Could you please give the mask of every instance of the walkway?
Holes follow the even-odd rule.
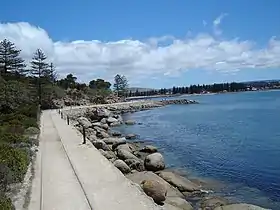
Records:
[[[66,121],[61,119],[56,111],[43,111],[41,118],[41,128],[40,143],[35,172],[35,177],[32,187],[31,201],[28,209],[33,210],[86,210],[90,209],[99,210],[156,210],[161,209],[153,203],[153,201],[137,188],[138,187],[124,177],[122,173],[117,169],[104,157],[89,142],[85,145],[81,144],[82,140],[81,135],[71,126],[66,124]]]

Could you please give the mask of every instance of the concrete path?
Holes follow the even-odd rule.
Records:
[[[86,209],[103,210],[156,210],[161,209],[134,184],[130,181],[104,157],[100,153],[89,141],[86,145],[82,145],[82,137],[76,129],[66,123],[66,121],[61,119],[56,111],[44,111],[41,118],[41,130],[39,151],[36,164],[35,177],[32,187],[31,199],[30,204],[28,209],[33,210],[82,210]]]

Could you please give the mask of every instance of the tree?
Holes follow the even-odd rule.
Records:
[[[42,77],[48,77],[49,75],[49,65],[46,61],[47,58],[43,51],[41,49],[37,49],[35,53],[34,54],[33,59],[31,62],[31,69],[30,74],[36,77],[37,77],[37,87],[38,92],[39,104],[41,104],[42,100]]]
[[[106,90],[110,89],[111,85],[111,83],[103,80],[104,79],[96,79],[98,80],[93,80],[89,82],[89,87],[92,89],[104,89]]]
[[[44,72],[44,76],[45,76],[47,80],[53,84],[55,83],[58,77],[56,70],[55,72],[55,67],[53,63],[52,62],[49,64],[49,68]]]
[[[128,88],[128,84],[127,80],[125,76],[120,76],[122,75],[117,74],[114,79],[115,80],[114,87],[115,91],[116,91],[118,96],[124,96]]]
[[[20,56],[20,54],[21,50],[17,49],[14,43],[6,39],[5,39],[0,42],[0,67],[1,73],[6,74],[9,72],[20,75],[24,75],[26,73],[25,70],[26,65],[25,65],[24,61]]]

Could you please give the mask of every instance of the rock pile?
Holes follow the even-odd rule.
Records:
[[[87,109],[83,111],[77,112],[71,115],[71,119],[76,121],[74,124],[80,132],[83,126],[86,130],[86,136],[99,151],[106,158],[128,178],[133,182],[141,186],[144,192],[153,199],[155,203],[162,206],[167,210],[193,210],[193,205],[187,201],[195,195],[199,197],[199,203],[195,206],[202,210],[237,209],[244,210],[248,210],[253,206],[248,204],[240,204],[228,205],[229,203],[226,199],[215,197],[206,197],[199,185],[186,178],[179,175],[173,172],[165,170],[165,163],[163,155],[159,153],[157,148],[151,145],[140,145],[137,141],[129,142],[129,140],[139,137],[134,134],[129,134],[124,137],[120,132],[111,130],[112,127],[122,124],[132,125],[136,123],[135,121],[124,122],[119,112],[121,110],[130,110],[135,108],[128,107],[116,108],[113,104],[110,108],[98,107]],[[260,210],[263,208],[255,208]]]

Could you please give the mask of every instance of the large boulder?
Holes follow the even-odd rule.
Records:
[[[110,124],[111,127],[115,127],[121,125],[121,122],[117,121],[118,122],[114,122]]]
[[[177,189],[172,186],[167,182],[158,176],[154,173],[149,171],[144,171],[140,172],[134,172],[136,173],[126,175],[127,178],[136,183],[139,185],[145,180],[154,180],[158,181],[164,185],[166,185],[165,186],[167,190],[167,197],[179,197],[184,198],[184,195]]]
[[[113,117],[109,117],[107,120],[107,123],[111,124],[110,123],[118,122],[118,120],[117,119]]]
[[[153,198],[154,202],[158,204],[163,204],[164,200],[165,202],[167,191],[166,186],[160,182],[156,180],[145,180],[141,183],[142,185],[143,191],[149,196]]]
[[[163,170],[165,168],[165,164],[163,156],[159,153],[154,153],[149,155],[145,158],[144,162],[145,166],[145,167],[147,170],[152,171],[156,171]]]
[[[117,157],[113,151],[104,151],[103,149],[99,149],[100,153],[105,157],[110,160],[111,159],[117,159]]]
[[[118,131],[112,131],[111,134],[113,137],[121,137],[122,135],[122,133]]]
[[[222,206],[217,207],[213,210],[267,210],[267,209],[257,206],[254,205],[241,203],[242,204],[233,204]]]
[[[109,151],[110,149],[108,145],[102,140],[97,140],[92,142],[94,146],[98,149],[101,149],[105,151]]]
[[[111,137],[107,138],[104,138],[103,141],[107,144],[113,144],[126,142],[125,138],[120,138]]]
[[[107,122],[107,118],[102,118],[100,122],[102,124],[106,124]]]
[[[91,124],[94,126],[96,126],[106,130],[108,130],[109,127],[107,123],[96,122]]]
[[[124,160],[129,159],[134,159],[138,160],[138,158],[130,152],[126,150],[122,149],[118,149],[117,151],[117,155],[120,159]]]
[[[138,138],[137,137],[137,135],[135,134],[127,134],[125,137],[125,138],[130,140]]]
[[[127,125],[133,125],[137,123],[133,120],[126,120],[125,123]]]
[[[141,171],[145,171],[144,162],[142,160],[130,159],[126,159],[125,162],[132,170],[136,170],[140,172]]]
[[[112,113],[108,110],[104,108],[97,108],[95,112],[96,116],[97,116],[101,119],[104,118],[108,118],[111,114]]]
[[[167,203],[173,206],[177,207],[182,210],[193,210],[193,208],[191,204],[184,199],[179,197],[168,197],[165,202],[166,203]]]
[[[99,132],[98,131],[96,136],[100,138],[109,138],[110,137],[108,133],[103,131]]]
[[[130,147],[129,148],[129,143],[128,145],[125,141],[124,143],[113,144],[113,150],[117,150],[121,149],[126,150],[132,153],[132,151]]]
[[[77,120],[79,124],[85,128],[88,128],[92,126],[92,124],[87,118],[83,117],[79,117]]]
[[[141,152],[150,153],[156,153],[158,151],[157,148],[151,145],[148,145],[144,146],[144,148],[140,149]]]
[[[157,173],[158,175],[172,185],[181,191],[187,191],[189,192],[196,191],[200,190],[198,185],[192,182],[186,178],[172,172],[168,171],[162,171]]]
[[[206,210],[213,209],[219,206],[224,206],[230,203],[229,202],[227,199],[220,197],[206,197],[202,199],[201,204],[201,206],[200,204],[202,210]]]
[[[114,166],[116,166],[122,173],[126,174],[131,172],[131,170],[127,164],[122,160],[119,159],[114,162]]]

